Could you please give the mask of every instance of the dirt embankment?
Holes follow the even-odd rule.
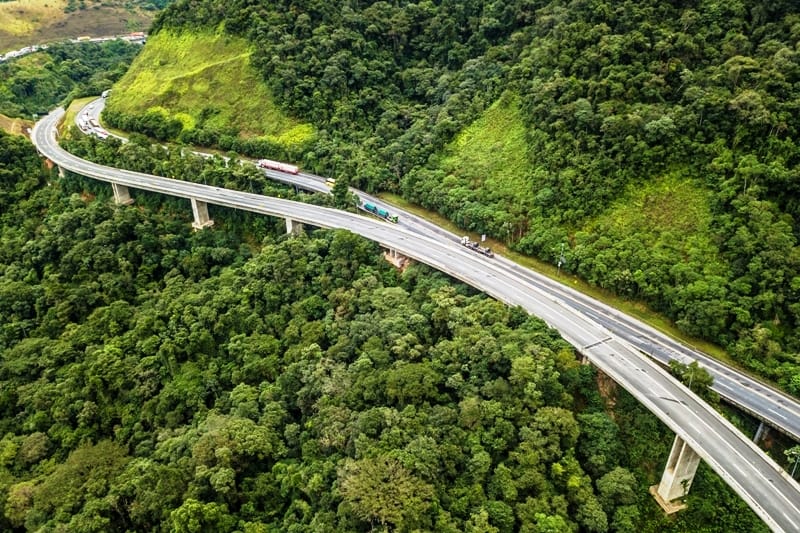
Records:
[[[69,12],[64,11],[68,3],[63,0],[14,0],[0,3],[0,54],[27,46],[83,36],[90,36],[94,37],[125,34],[134,31],[147,31],[156,13],[138,8],[125,8],[121,3],[114,5],[87,2],[85,8]]]

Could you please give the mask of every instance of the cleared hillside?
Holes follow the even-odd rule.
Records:
[[[279,145],[292,146],[308,142],[314,136],[312,127],[291,118],[276,107],[267,87],[250,64],[251,50],[245,40],[220,33],[183,33],[161,32],[150,39],[127,73],[116,86],[108,102],[107,113],[112,119],[116,115],[136,116],[155,113],[167,120],[179,120],[182,131],[201,130],[216,134],[232,132],[246,138],[262,138]]]
[[[27,135],[26,129],[33,126],[33,122],[17,118],[13,118],[0,114],[0,129],[9,133],[19,135]]]

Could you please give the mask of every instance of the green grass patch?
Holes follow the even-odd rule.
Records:
[[[96,96],[91,96],[72,100],[72,101],[66,109],[64,117],[60,125],[58,126],[59,134],[62,135],[68,130],[70,126],[75,125],[75,120],[78,114],[87,104],[96,99]]]
[[[605,214],[587,225],[588,230],[593,231],[601,228],[612,233],[639,234],[651,240],[648,244],[656,244],[652,241],[664,236],[684,240],[695,237],[707,237],[712,218],[710,207],[711,194],[677,172],[668,175],[631,189],[624,197],[615,202]]]
[[[266,137],[285,145],[302,145],[313,138],[314,132],[312,125],[299,122],[281,112],[274,103],[268,88],[250,64],[251,48],[245,40],[218,32],[174,33],[164,31],[152,37],[124,77],[116,84],[107,104],[109,109],[131,115],[142,114],[154,108],[164,109],[170,117],[179,119],[185,128],[203,127],[220,131],[237,130],[242,137]]]
[[[519,96],[507,91],[477,120],[459,134],[446,149],[441,164],[453,185],[467,185],[469,189],[480,190],[489,203],[502,202],[517,206],[528,206],[532,204],[533,194],[529,174],[531,168],[525,134],[525,128],[519,108]]]

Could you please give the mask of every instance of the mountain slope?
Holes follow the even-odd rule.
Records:
[[[94,37],[125,34],[134,31],[145,31],[151,24],[155,16],[156,10],[163,8],[167,1],[163,0],[12,0],[0,2],[0,54],[26,46],[88,35]]]
[[[305,167],[368,189],[401,190],[407,198],[434,208],[470,230],[503,239],[521,251],[555,262],[564,252],[565,267],[619,294],[641,298],[689,333],[725,345],[739,361],[796,394],[800,393],[800,332],[800,249],[797,245],[800,210],[800,151],[794,142],[800,135],[800,53],[800,12],[794,2],[716,1],[682,4],[647,1],[571,1],[369,2],[341,5],[282,0],[261,5],[239,0],[223,5],[213,0],[182,0],[160,15],[153,29],[156,33],[223,26],[252,46],[251,62],[281,109],[313,124],[319,136],[296,157]],[[501,116],[515,118],[497,132],[490,126]],[[243,125],[227,123],[238,133]]]
[[[150,113],[160,114],[165,121],[179,119],[185,140],[208,140],[203,136],[212,136],[216,142],[221,135],[239,135],[245,138],[258,138],[289,149],[306,144],[313,138],[313,130],[310,125],[290,118],[273,104],[269,90],[250,65],[252,51],[244,40],[221,33],[161,32],[151,38],[126,74],[115,87],[108,101],[106,116],[113,123],[125,126],[125,118]]]

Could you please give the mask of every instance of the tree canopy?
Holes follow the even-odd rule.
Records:
[[[186,205],[139,193],[134,208],[111,205],[106,185],[70,175],[60,180],[36,166],[34,148],[0,132],[0,149],[19,154],[13,163],[0,162],[0,169],[16,176],[0,218],[0,524],[3,530],[150,531],[413,531],[630,531],[637,526],[653,531],[690,530],[696,517],[690,512],[674,523],[664,519],[643,488],[659,474],[642,467],[644,460],[665,461],[672,435],[640,407],[626,404],[623,415],[612,415],[599,391],[594,370],[577,362],[572,349],[542,322],[476,293],[419,264],[400,272],[382,260],[378,246],[345,231],[314,231],[297,237],[285,236],[280,226],[226,213],[212,231],[192,232]],[[719,532],[737,526],[756,531],[764,526],[710,471],[695,482],[712,484],[696,497],[713,498],[737,521],[715,520]],[[226,165],[210,160],[216,179],[238,182],[239,165]],[[138,160],[143,165],[164,164],[160,156]],[[108,153],[87,141],[76,148]],[[198,170],[188,160],[180,178]],[[633,402],[620,391],[616,401]]]
[[[285,111],[315,125],[315,141],[296,157],[306,168],[369,190],[398,191],[410,200],[441,212],[464,229],[493,236],[518,250],[552,262],[602,288],[644,302],[669,318],[685,333],[721,344],[743,365],[796,394],[800,392],[798,379],[800,256],[798,245],[797,85],[800,80],[800,58],[796,49],[800,13],[793,2],[703,2],[520,0],[357,2],[278,1],[268,3],[180,0],[160,14],[153,31],[191,31],[192,26],[222,28],[253,43],[252,61]],[[279,148],[226,135],[225,147],[281,155]],[[167,120],[143,125],[164,134],[214,140],[212,135],[172,131]],[[138,118],[110,117],[132,126]]]

